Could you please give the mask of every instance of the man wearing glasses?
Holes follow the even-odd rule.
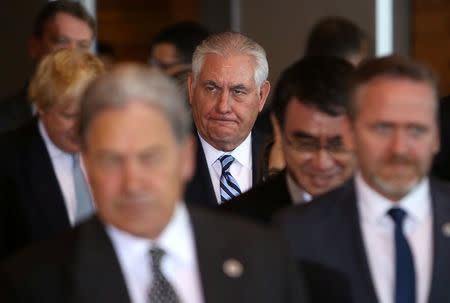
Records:
[[[353,174],[354,162],[351,153],[345,149],[342,140],[342,125],[346,115],[350,81],[354,71],[351,65],[344,61],[333,57],[308,57],[297,62],[284,71],[279,81],[274,94],[273,107],[277,123],[281,129],[282,143],[282,150],[286,165],[285,170],[246,193],[223,205],[222,208],[268,223],[275,212],[280,209],[295,204],[308,202],[314,197],[325,193],[339,186]]]

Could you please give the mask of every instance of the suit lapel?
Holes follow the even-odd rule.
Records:
[[[264,138],[256,129],[252,129],[252,139],[251,143],[252,147],[252,187],[262,181],[262,167],[261,169],[262,162],[263,146],[264,142]]]
[[[196,246],[197,258],[204,297],[204,302],[224,303],[233,302],[240,302],[239,295],[243,293],[239,288],[244,287],[244,283],[236,283],[236,280],[226,276],[223,270],[223,263],[233,257],[234,257],[227,244],[227,241],[217,241],[213,233],[211,233],[211,228],[216,224],[213,217],[205,215],[202,211],[190,208],[189,212],[192,218],[191,222],[194,230]],[[235,256],[237,260],[239,256]]]
[[[431,179],[430,183],[433,209],[433,240],[434,244],[433,253],[433,269],[431,285],[430,289],[429,302],[450,302],[450,293],[448,289],[450,282],[450,205],[449,201],[450,195],[450,187],[447,185],[441,185],[435,180]]]
[[[73,302],[77,302],[94,303],[98,302],[119,303],[126,303],[131,302],[121,270],[120,265],[111,242],[98,218],[94,218],[81,225],[78,231],[75,248],[75,257],[73,271]]]
[[[42,226],[45,222],[50,230],[59,230],[64,226],[69,227],[69,221],[63,196],[50,159],[49,155],[38,129],[36,122],[31,133],[30,144],[28,152],[30,175],[31,192],[32,197],[31,201],[39,201],[27,207],[33,208],[32,212],[36,214],[31,223],[34,230],[35,226]]]
[[[196,138],[197,146],[196,169],[195,174],[190,183],[187,185],[185,197],[187,203],[192,204],[206,206],[217,206],[217,200],[207,165],[206,160],[205,154],[200,141],[197,133],[195,134]]]
[[[374,288],[366,254],[362,235],[357,205],[354,181],[350,180],[345,186],[345,191],[339,195],[339,200],[335,201],[337,213],[335,217],[339,222],[333,226],[339,226],[341,236],[338,241],[339,245],[343,250],[341,255],[344,271],[350,273],[353,285],[352,290],[359,302],[372,302],[376,303],[377,299]]]

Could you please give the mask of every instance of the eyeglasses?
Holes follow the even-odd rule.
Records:
[[[333,137],[327,140],[326,144],[322,145],[318,138],[310,137],[303,137],[290,139],[285,135],[283,135],[285,141],[291,148],[297,152],[307,154],[311,154],[316,153],[323,149],[325,149],[329,154],[334,156],[339,155],[337,156],[343,155],[348,153],[348,151],[345,147],[340,136]]]
[[[170,68],[179,65],[183,63],[181,61],[177,61],[170,63],[164,63],[159,61],[155,58],[150,58],[149,60],[149,64],[152,66],[158,67],[163,70],[166,71]]]

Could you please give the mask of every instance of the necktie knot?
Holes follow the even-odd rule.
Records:
[[[227,173],[229,173],[230,166],[231,166],[235,159],[233,156],[224,154],[219,159],[220,163],[221,161],[222,170],[222,174]]]
[[[404,225],[403,224],[403,221],[406,216],[406,212],[400,208],[396,207],[395,208],[391,208],[388,212],[388,213],[394,221],[395,225],[400,226]]]
[[[161,262],[162,259],[165,254],[164,250],[158,247],[153,247],[150,251],[152,262],[153,267],[160,268]]]

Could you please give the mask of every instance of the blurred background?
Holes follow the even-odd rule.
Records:
[[[150,54],[151,41],[156,33],[166,26],[181,21],[193,21],[200,22],[213,32],[228,30],[239,31],[251,37],[262,45],[267,51],[270,67],[270,80],[274,83],[282,69],[302,56],[307,35],[313,25],[324,16],[340,16],[348,18],[361,27],[369,37],[369,54],[378,56],[394,53],[409,55],[432,66],[440,78],[442,96],[450,94],[450,1],[442,0],[306,0],[135,0],[80,0],[97,19],[98,27],[97,39],[103,42],[112,49],[116,61],[131,61],[147,62]],[[8,0],[0,2],[1,37],[0,42],[0,98],[16,92],[30,76],[32,66],[27,51],[26,43],[32,28],[32,22],[45,0]]]

